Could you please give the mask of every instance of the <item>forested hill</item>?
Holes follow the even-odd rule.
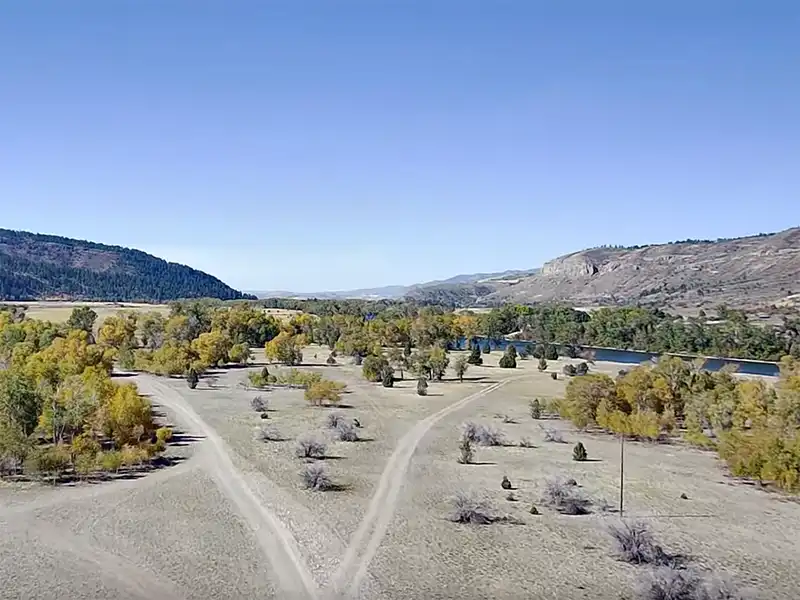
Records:
[[[55,236],[0,229],[0,300],[31,300],[51,298],[84,300],[161,302],[178,299],[208,297],[227,300],[251,297],[234,289],[207,273],[182,265],[166,261],[138,250]]]

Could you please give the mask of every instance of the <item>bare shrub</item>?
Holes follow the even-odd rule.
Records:
[[[531,448],[535,447],[534,443],[533,442],[529,437],[524,437],[520,439],[519,446],[525,448]]]
[[[355,426],[352,422],[343,420],[338,423],[335,429],[337,439],[340,441],[349,442],[354,442],[359,440],[358,432]]]
[[[282,437],[276,427],[271,425],[263,425],[256,428],[254,436],[255,440],[260,442],[281,441]]]
[[[462,425],[463,435],[472,443],[485,446],[500,446],[505,444],[505,436],[498,430],[490,425],[482,424],[477,424],[473,422],[466,422]]]
[[[704,580],[698,596],[698,600],[751,600],[754,596],[751,590],[741,589],[736,583],[727,577],[712,575]]]
[[[315,491],[324,491],[331,488],[332,483],[324,464],[320,463],[312,463],[305,466],[301,474],[303,482],[306,488]]]
[[[647,564],[662,566],[666,566],[675,562],[671,556],[666,553],[660,545],[655,542],[654,538],[647,525],[643,523],[634,523],[623,521],[618,524],[609,525],[609,532],[615,543],[615,550],[618,558],[625,562],[638,565]]]
[[[313,434],[307,434],[298,439],[296,450],[297,456],[301,458],[323,458],[326,456],[327,446],[325,442]]]
[[[553,428],[548,428],[541,426],[544,433],[544,442],[562,443],[566,443],[560,430]]]
[[[326,423],[328,428],[335,429],[340,425],[338,424],[347,422],[347,417],[343,414],[339,412],[332,412],[327,415]]]
[[[252,409],[257,412],[262,413],[268,411],[268,400],[264,399],[262,396],[258,395],[252,399],[250,404]]]
[[[695,572],[687,570],[680,570],[668,567],[660,567],[641,577],[637,585],[636,594],[637,600],[701,600],[701,580]]]
[[[495,522],[497,519],[488,503],[472,495],[460,491],[453,499],[453,505],[454,509],[449,520],[458,523],[485,525]]]
[[[543,502],[564,514],[573,515],[579,515],[588,514],[591,501],[583,496],[577,488],[577,485],[571,485],[570,480],[566,480],[562,478],[551,478],[546,481],[543,496]]]

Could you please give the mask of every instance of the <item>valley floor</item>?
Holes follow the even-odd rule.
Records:
[[[487,366],[471,367],[464,382],[431,383],[428,397],[416,396],[414,380],[401,381],[389,389],[362,381],[357,366],[324,366],[325,350],[307,348],[306,365],[350,386],[340,409],[310,407],[299,390],[244,390],[245,369],[223,370],[204,379],[194,391],[182,381],[136,376],[140,389],[187,438],[186,445],[170,450],[186,460],[138,479],[63,487],[0,485],[0,597],[10,600],[64,598],[83,600],[107,598],[222,599],[252,598],[307,599],[505,598],[602,599],[630,598],[640,569],[614,560],[605,526],[619,518],[613,509],[601,511],[602,500],[618,505],[619,443],[610,437],[580,433],[558,419],[533,421],[528,414],[528,400],[562,395],[565,383],[537,370],[536,361],[520,361],[517,370],[497,369],[498,352],[487,356]],[[762,599],[793,599],[799,586],[800,504],[731,480],[713,455],[676,445],[659,446],[628,442],[626,446],[625,516],[647,521],[666,549],[690,555],[701,568],[726,573],[756,590]],[[329,458],[324,461],[340,491],[317,493],[303,489],[299,474],[305,463],[295,456],[296,439],[309,431],[327,439]],[[564,516],[540,504],[544,480],[553,475],[573,477],[595,504],[588,516]],[[485,498],[498,514],[513,516],[519,524],[459,525],[449,522],[452,496],[463,490]],[[504,432],[508,445],[477,449],[477,465],[457,464],[459,428],[465,420],[491,424]],[[362,442],[334,442],[325,422],[331,410],[360,419]],[[275,426],[286,441],[258,442],[253,429],[266,423]],[[568,444],[545,443],[541,425],[561,429]],[[266,422],[249,405],[257,392],[270,404]],[[572,446],[582,440],[592,461],[572,462]],[[514,483],[513,502],[499,484],[504,474]],[[614,374],[620,365],[598,363],[595,369]],[[519,447],[522,438],[530,438],[534,448]],[[553,361],[550,368],[560,371],[563,361]],[[542,514],[528,513],[534,503]]]

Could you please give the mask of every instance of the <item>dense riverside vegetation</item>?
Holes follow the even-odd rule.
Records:
[[[229,300],[255,297],[245,295],[206,273],[180,264],[172,263],[137,250],[56,236],[0,229],[0,300],[33,300],[53,297],[85,300],[163,302],[176,299],[209,297]]]
[[[510,305],[494,309],[487,313],[473,314],[468,311],[460,312],[455,316],[448,310],[436,307],[423,307],[403,301],[311,300],[272,299],[258,302],[269,307],[295,309],[333,319],[340,325],[345,317],[356,318],[373,317],[367,330],[379,330],[383,323],[391,322],[395,328],[407,329],[410,320],[433,315],[444,325],[436,334],[441,341],[453,342],[460,337],[484,336],[495,339],[514,333],[521,338],[547,344],[596,346],[663,353],[680,353],[777,361],[786,354],[800,358],[800,318],[785,318],[779,327],[773,328],[749,321],[744,312],[719,306],[715,315],[684,319],[655,309],[636,307],[604,308],[588,313],[557,304],[546,304],[534,306]]]

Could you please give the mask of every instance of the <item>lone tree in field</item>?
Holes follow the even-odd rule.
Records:
[[[467,359],[467,363],[473,365],[483,365],[483,360],[481,356],[481,352],[480,348],[477,344],[473,344],[470,355]]]
[[[199,380],[198,374],[194,368],[189,368],[186,374],[186,380],[187,384],[190,389],[194,389],[197,387]]]
[[[588,457],[587,452],[584,445],[579,441],[575,446],[573,450],[573,460],[580,462],[586,461]]]
[[[427,396],[428,384],[426,378],[420,377],[417,382],[417,394],[420,396]]]
[[[543,357],[539,359],[538,365],[538,369],[541,373],[542,372],[546,371],[548,366],[547,360]]]
[[[460,382],[463,382],[463,378],[468,368],[469,364],[466,356],[460,355],[454,362],[453,366],[455,373],[458,378]]]
[[[509,345],[506,350],[504,354],[501,358],[499,362],[499,367],[504,368],[516,368],[516,358],[517,354],[516,349],[513,345]]]
[[[389,368],[388,360],[383,356],[368,355],[364,360],[362,364],[362,374],[365,379],[372,382],[379,382],[383,380],[384,371]]]
[[[538,398],[537,398],[529,402],[530,414],[532,418],[537,420],[541,418],[541,404]]]

